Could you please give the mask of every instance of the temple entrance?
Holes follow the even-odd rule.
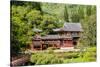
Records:
[[[43,50],[48,48],[48,45],[47,44],[43,44]]]
[[[73,45],[72,40],[64,40],[62,46],[63,47],[72,47]]]
[[[73,42],[73,45],[76,46],[77,44],[77,42]]]

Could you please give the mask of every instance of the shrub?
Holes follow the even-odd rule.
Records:
[[[55,50],[57,48],[53,47],[50,47],[46,50]]]
[[[69,53],[70,52],[64,53],[64,55],[63,55],[65,59],[64,62],[65,63],[69,63],[82,62],[89,62],[96,61],[96,51],[95,53],[96,49],[95,47],[90,47],[89,49],[88,47],[86,51],[78,52],[73,53],[75,52],[71,53],[73,52]]]
[[[52,50],[48,50],[48,54],[53,54],[55,52]]]
[[[56,48],[50,47],[48,49],[48,53],[50,53],[51,54],[55,52],[53,50]]]
[[[51,50],[47,50],[50,52],[46,53],[35,53],[31,56],[30,61],[34,64],[38,65],[45,64],[52,64],[65,63],[69,63],[82,62],[87,62],[96,61],[96,51],[95,53],[96,49],[95,47],[89,47],[91,48],[87,48],[87,51],[77,52],[63,52],[59,53],[61,52],[57,53],[54,53],[52,49],[50,47],[49,49]]]
[[[46,53],[48,54],[41,53],[39,54],[35,54],[31,56],[30,60],[31,62],[36,64],[37,65],[46,64],[50,64],[63,63],[63,59],[62,58],[58,58],[55,54],[50,54]]]
[[[96,52],[96,47],[90,47],[86,50],[92,52]]]
[[[35,63],[39,60],[36,58],[39,58],[39,54],[34,54],[36,55],[32,55],[30,59],[30,61],[33,63]]]
[[[82,62],[82,58],[80,57],[73,59],[72,60],[73,63]]]
[[[78,53],[67,53],[65,54],[65,58],[71,59],[69,58],[75,58],[79,57]]]
[[[64,60],[64,63],[73,63],[82,62],[82,58],[78,57],[80,58],[73,58]]]
[[[96,53],[94,52],[85,52],[83,55],[83,61],[95,61],[96,59]]]
[[[96,61],[96,47],[90,47],[88,48],[87,49],[87,50],[83,52],[82,52],[79,54],[82,59],[82,62],[87,62]]]
[[[96,58],[92,57],[83,57],[82,60],[82,62],[89,62],[96,61]]]

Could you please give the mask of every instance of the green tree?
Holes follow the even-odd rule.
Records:
[[[84,13],[84,7],[83,6],[79,6],[78,8],[78,12],[80,19],[84,19],[85,15],[84,16],[85,11]]]
[[[69,17],[67,7],[65,4],[64,16],[64,20],[67,22],[69,22]]]
[[[18,54],[21,50],[26,48],[26,46],[32,42],[31,39],[32,41],[32,36],[34,33],[32,30],[34,26],[34,24],[33,22],[37,22],[35,23],[37,26],[40,22],[41,18],[41,11],[40,13],[41,10],[38,2],[38,7],[37,5],[36,7],[37,4],[35,3],[20,1],[11,1],[11,53],[14,54]]]
[[[84,32],[83,34],[83,38],[82,40],[84,43],[82,44],[89,46],[95,46],[96,44],[96,15],[93,15],[85,17],[85,20],[84,18],[82,22],[83,26]],[[85,22],[86,22],[86,23],[85,24]]]
[[[91,12],[91,6],[86,6],[86,14],[87,16],[91,16],[91,15],[92,10]]]

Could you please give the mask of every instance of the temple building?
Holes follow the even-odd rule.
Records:
[[[41,30],[37,30],[38,32],[34,38],[33,39],[33,44],[32,42],[31,49],[34,50],[43,50],[48,48],[49,47],[54,47],[58,49],[72,49],[76,46],[78,42],[80,37],[81,37],[81,34],[83,31],[82,27],[80,23],[64,23],[63,27],[61,28],[54,29],[52,30],[58,34],[47,35],[42,37],[39,35],[39,32],[41,32]]]

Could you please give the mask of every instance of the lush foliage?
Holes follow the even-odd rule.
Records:
[[[46,53],[40,53],[42,52],[38,53],[34,53],[31,57],[30,59],[31,63],[33,63],[37,65],[38,64],[53,64],[66,63],[71,63],[84,62],[91,62],[96,61],[96,47],[89,47],[89,48],[85,50],[87,51],[83,51],[81,52],[82,51],[76,52],[75,51],[69,52],[64,52],[58,53],[60,52],[56,53],[52,52],[48,53],[50,52]]]
[[[52,64],[63,63],[63,59],[59,58],[54,54],[41,53],[36,53],[38,54],[33,54],[31,57],[30,61],[35,64],[37,65],[40,64]]]
[[[11,1],[11,49],[12,53],[17,53],[21,50],[25,50],[26,46],[30,44],[33,41],[31,41],[33,36],[35,35],[35,32],[33,32],[33,29],[36,28],[43,30],[43,32],[41,32],[41,35],[44,35],[54,33],[52,30],[52,29],[62,27],[64,22],[79,22],[81,23],[84,30],[83,35],[80,40],[80,44],[84,46],[95,46],[96,44],[96,8],[95,6],[83,5],[74,5],[64,4],[48,3],[31,2],[19,1]]]

